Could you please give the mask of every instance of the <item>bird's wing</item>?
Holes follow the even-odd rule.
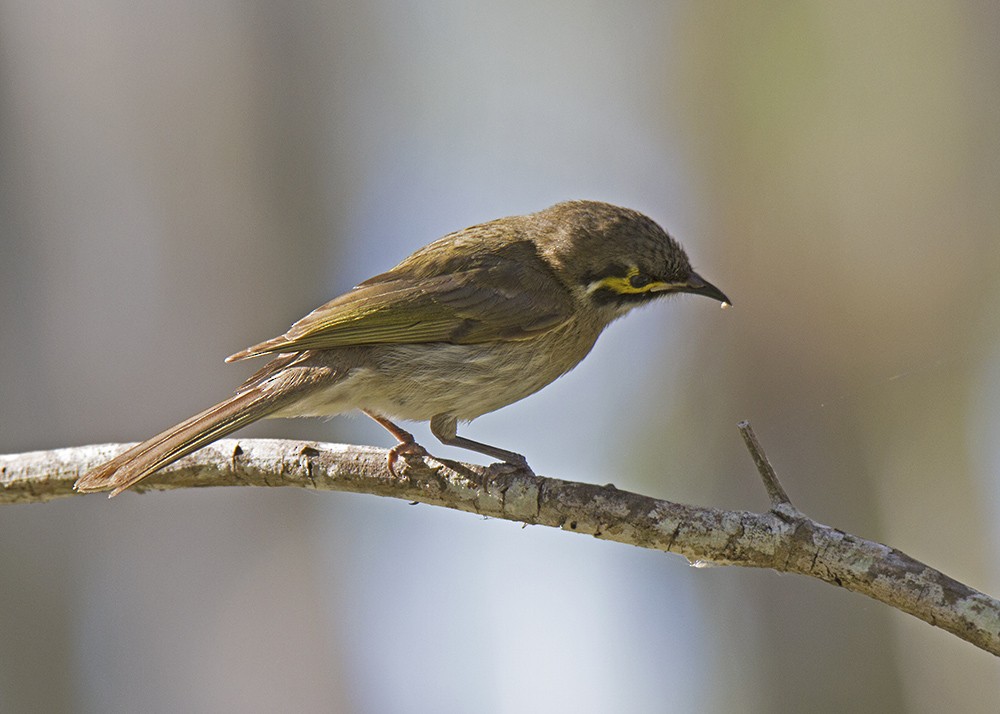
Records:
[[[456,261],[454,254],[442,261],[443,274],[414,276],[406,261],[393,270],[366,281],[351,291],[318,308],[294,324],[284,335],[251,347],[226,359],[231,361],[268,353],[331,348],[350,345],[442,342],[464,344],[525,339],[551,329],[568,319],[572,312],[572,299],[569,292],[532,250],[529,254],[522,251],[492,252],[472,260]],[[457,264],[474,267],[456,270]]]

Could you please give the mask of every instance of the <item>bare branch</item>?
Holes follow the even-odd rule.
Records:
[[[756,436],[749,422],[744,420],[737,425],[740,432],[762,479],[773,509],[795,509],[779,481],[776,474]]]
[[[809,576],[869,596],[952,633],[993,654],[1000,655],[1000,603],[893,548],[822,525],[793,510],[748,425],[741,430],[766,482],[774,509],[765,513],[730,511],[678,504],[604,486],[540,477],[501,464],[488,467],[410,458],[398,479],[387,472],[385,450],[368,447],[261,439],[225,439],[205,448],[142,482],[136,491],[213,486],[289,486],[320,490],[339,490],[388,496],[531,524],[546,525],[632,545],[680,554],[692,562],[766,568]],[[100,445],[0,456],[0,503],[40,502],[73,495],[72,483],[81,474],[131,445]]]

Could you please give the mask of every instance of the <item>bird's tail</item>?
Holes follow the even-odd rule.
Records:
[[[230,398],[141,443],[80,477],[73,487],[79,492],[89,492],[111,490],[112,497],[151,474],[190,453],[284,407],[296,395],[267,393],[259,385],[240,392]]]

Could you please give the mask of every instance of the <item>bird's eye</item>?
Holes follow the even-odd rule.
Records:
[[[652,280],[648,275],[641,273],[637,273],[629,277],[629,283],[632,288],[639,289],[649,284]]]

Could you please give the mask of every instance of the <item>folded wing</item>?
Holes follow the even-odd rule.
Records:
[[[519,252],[492,254],[487,259],[468,261],[474,267],[414,278],[409,270],[401,270],[406,264],[369,280],[343,295],[318,308],[297,322],[283,335],[251,347],[226,359],[232,361],[269,353],[334,348],[348,345],[439,342],[462,344],[525,339],[549,330],[567,320],[572,312],[572,300],[569,292],[536,255]]]

